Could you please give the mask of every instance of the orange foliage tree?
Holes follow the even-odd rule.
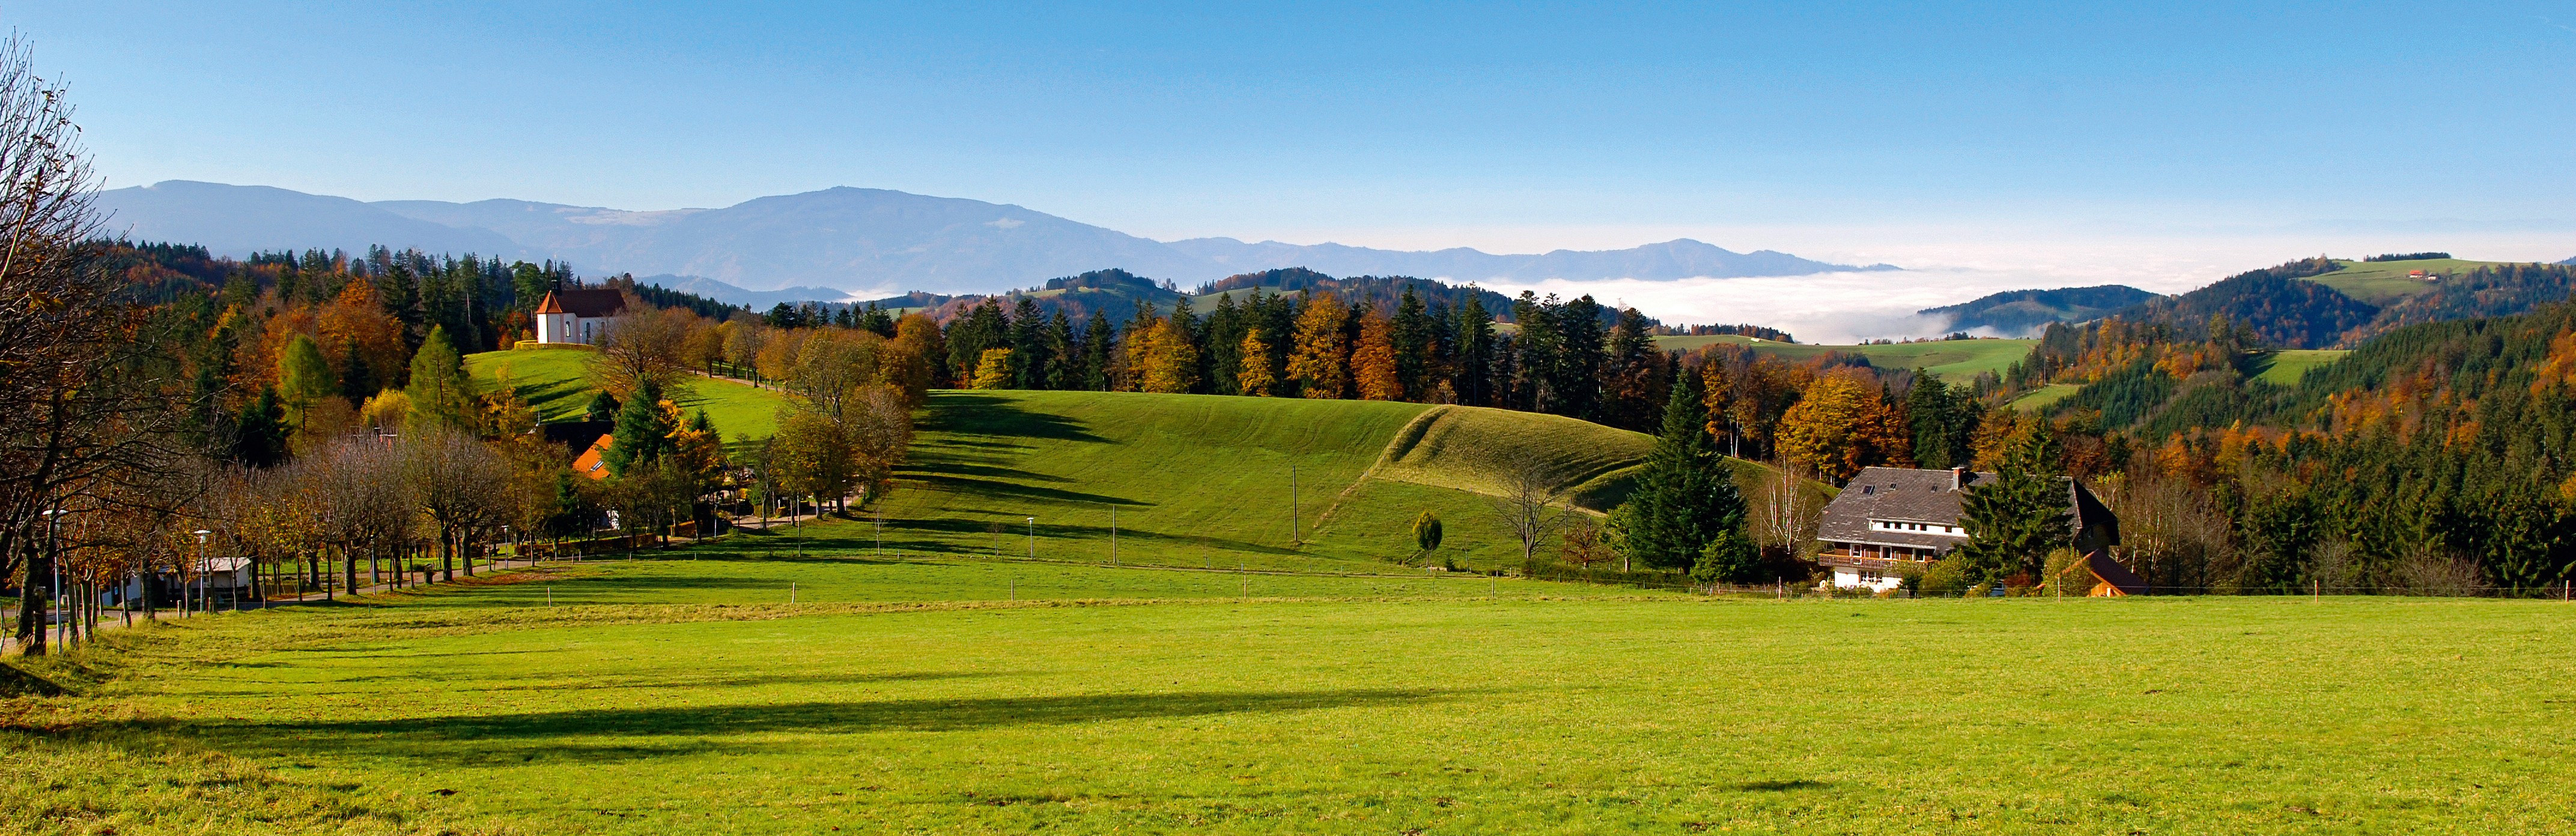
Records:
[[[1176,332],[1168,320],[1157,319],[1129,332],[1127,350],[1128,364],[1136,391],[1163,393],[1188,393],[1196,383],[1198,358],[1196,350],[1185,336]]]
[[[1872,374],[1864,370],[1847,368],[1820,377],[1808,386],[1797,404],[1789,408],[1779,424],[1776,446],[1792,462],[1811,469],[1840,483],[1848,480],[1866,465],[1906,461],[1909,454],[1909,434]]]
[[[1373,309],[1362,315],[1360,342],[1350,361],[1355,384],[1362,399],[1382,401],[1402,400],[1404,394],[1398,371],[1390,320]]]
[[[1331,293],[1317,295],[1306,303],[1297,323],[1293,349],[1288,364],[1288,377],[1302,385],[1304,398],[1339,399],[1348,384],[1347,352],[1343,334],[1348,312]]]
[[[1241,369],[1237,375],[1238,390],[1247,395],[1258,397],[1269,397],[1277,381],[1269,360],[1269,345],[1258,327],[1249,330],[1241,344],[1240,354],[1242,358]]]

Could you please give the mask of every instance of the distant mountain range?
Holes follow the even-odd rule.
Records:
[[[848,187],[755,199],[726,208],[635,211],[511,200],[366,202],[268,187],[169,181],[101,192],[98,205],[112,213],[108,228],[139,240],[197,243],[224,255],[321,247],[361,252],[369,245],[564,261],[585,273],[668,277],[664,285],[740,305],[905,292],[980,293],[1035,286],[1045,280],[1111,267],[1187,286],[1268,268],[1305,267],[1336,275],[1402,275],[1458,281],[1771,276],[1898,268],[1831,264],[1766,250],[1741,254],[1688,238],[1614,251],[1557,251],[1536,255],[1498,255],[1462,248],[1425,252],[1205,238],[1162,243],[1012,205]]]

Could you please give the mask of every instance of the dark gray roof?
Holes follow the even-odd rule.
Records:
[[[1874,531],[1868,527],[1872,518],[1958,526],[1961,513],[1962,488],[1996,478],[1992,472],[1958,473],[1952,471],[1881,467],[1865,467],[1823,511],[1816,538],[1833,542],[1863,542],[1947,549],[1964,541],[1963,537],[1920,532]],[[2116,517],[2078,481],[2070,478],[2068,501],[2077,548],[2087,551],[2118,543]]]

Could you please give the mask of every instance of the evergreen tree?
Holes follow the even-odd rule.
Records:
[[[282,463],[286,458],[290,429],[274,389],[264,389],[258,398],[246,405],[236,418],[232,459],[244,465],[255,468],[268,468]]]
[[[1062,307],[1058,307],[1051,314],[1046,327],[1045,345],[1050,357],[1047,367],[1045,388],[1057,390],[1079,390],[1084,388],[1084,346],[1076,335],[1071,321]]]
[[[1245,313],[1234,304],[1232,293],[1219,294],[1215,308],[1206,321],[1205,364],[1209,372],[1206,389],[1213,394],[1229,395],[1244,394],[1239,387],[1239,373],[1243,366],[1240,354],[1245,328]]]
[[[1912,456],[1919,467],[1930,469],[1946,469],[1968,465],[1970,456],[1967,441],[1973,435],[1975,411],[1968,392],[1947,385],[1937,376],[1918,368],[1915,373],[1915,382],[1905,401],[1906,417],[1913,436]]]
[[[1421,401],[1429,400],[1433,335],[1432,321],[1410,283],[1403,288],[1390,325],[1390,338],[1395,366],[1395,376],[1401,390],[1412,400]]]
[[[1694,376],[1687,376],[1673,388],[1664,409],[1660,433],[1627,503],[1634,506],[1623,528],[1624,548],[1635,560],[1659,569],[1689,569],[1721,535],[1737,531],[1743,524],[1746,508],[1723,458],[1716,453],[1704,429],[1707,417]],[[1728,569],[1740,575],[1754,567],[1742,566]]]
[[[1010,344],[1010,388],[1038,390],[1047,388],[1047,373],[1053,358],[1052,347],[1048,344],[1047,323],[1033,297],[1023,296],[1017,302],[1013,311]]]
[[[1089,319],[1085,331],[1082,367],[1083,379],[1082,388],[1091,391],[1109,391],[1112,387],[1111,371],[1113,347],[1117,339],[1118,326],[1109,320],[1105,313],[1095,313]]]
[[[409,425],[417,427],[436,422],[468,432],[474,428],[474,405],[461,357],[450,342],[443,326],[434,326],[410,363],[409,384],[404,391],[410,402]]]
[[[597,391],[585,409],[584,420],[596,422],[615,421],[620,411],[620,405],[616,398],[605,390]]]
[[[1495,403],[1491,381],[1495,347],[1495,335],[1491,315],[1476,296],[1470,295],[1456,310],[1454,316],[1455,356],[1454,386],[1462,404],[1491,407]]]
[[[618,414],[610,448],[602,455],[611,475],[623,477],[632,472],[640,472],[665,456],[672,448],[671,433],[675,429],[661,403],[661,390],[649,381],[623,405]]]
[[[2043,421],[2010,442],[1994,480],[1970,486],[1963,495],[1961,522],[1971,538],[1954,550],[1954,556],[1965,561],[1971,577],[1983,582],[1996,582],[2020,574],[2036,580],[2050,551],[2067,545],[2071,537],[2069,486],[2057,472],[2057,443]]]

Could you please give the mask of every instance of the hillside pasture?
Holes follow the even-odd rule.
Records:
[[[469,376],[480,391],[490,391],[506,382],[547,422],[579,420],[598,388],[589,377],[587,365],[593,353],[582,349],[497,350],[464,357]],[[689,413],[703,408],[726,442],[764,439],[775,433],[775,412],[788,401],[784,393],[730,380],[698,376],[690,381],[689,388],[673,402]]]
[[[2296,386],[2306,372],[2335,361],[2351,352],[2347,350],[2278,350],[2265,353],[2254,359],[2251,374],[2253,379],[2285,387]]]
[[[2363,302],[2379,305],[2426,291],[2443,279],[2464,275],[2479,267],[2501,265],[2505,263],[2456,259],[2421,259],[2402,261],[2372,262],[2337,260],[2340,269],[2306,279],[2325,285]],[[2433,277],[2433,281],[2411,277],[2408,273],[2420,269]]]
[[[1654,338],[1659,349],[1688,351],[1716,343],[1747,345],[1756,351],[1795,361],[1809,359],[1830,351],[1867,357],[1875,367],[1890,369],[1924,369],[1951,382],[1964,382],[1985,371],[2000,374],[2013,363],[2024,358],[2036,341],[2027,339],[1987,339],[1935,341],[1878,345],[1821,345],[1781,342],[1735,335],[1667,336]]]
[[[1922,600],[1712,599],[1483,578],[1376,579],[1042,566],[1000,561],[879,562],[844,541],[799,559],[751,557],[730,542],[334,605],[219,616],[113,636],[114,649],[30,669],[75,685],[76,695],[10,699],[0,767],[48,779],[0,782],[0,829],[28,833],[1114,833],[2081,832],[2085,833],[2564,832],[2576,824],[2559,791],[2576,766],[2557,734],[2575,700],[2576,622],[2560,602],[2302,598]],[[1288,594],[1223,595],[1245,580],[1303,585]],[[817,598],[785,603],[786,579],[802,578]]]

